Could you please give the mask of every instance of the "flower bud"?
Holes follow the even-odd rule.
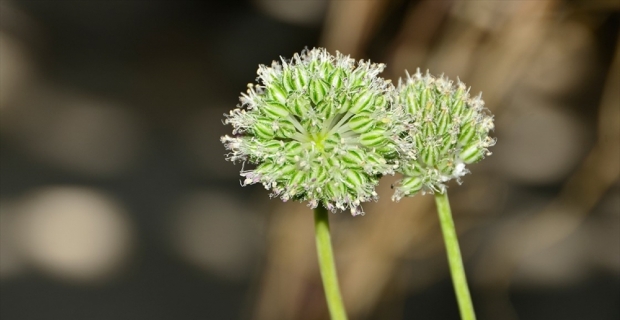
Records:
[[[364,183],[365,185],[363,174],[356,170],[346,170],[345,172],[344,179],[344,183],[349,189],[353,190],[357,190],[363,187]]]
[[[274,154],[281,150],[284,146],[284,142],[283,144],[282,141],[272,140],[264,144],[263,149],[264,152],[268,154]]]
[[[306,68],[295,68],[293,74],[293,86],[296,91],[300,91],[305,90],[306,87],[309,81],[308,78],[309,80],[308,72],[304,69]]]
[[[387,143],[387,139],[385,135],[385,131],[381,129],[377,129],[369,132],[363,133],[361,134],[360,139],[360,143],[365,146],[368,147],[377,147]]]
[[[329,83],[332,88],[336,88],[338,89],[342,87],[343,81],[345,77],[345,73],[343,69],[339,68],[335,70],[334,70],[330,76],[329,77]]]
[[[423,186],[423,181],[421,177],[419,176],[413,176],[411,177],[407,177],[401,180],[400,182],[400,186],[399,188],[407,195],[412,195],[417,193]]]
[[[259,119],[255,124],[253,127],[253,133],[259,138],[268,140],[273,138],[275,133],[272,127],[271,121],[267,119]]]
[[[360,113],[362,114],[358,114],[350,119],[348,124],[351,129],[355,132],[360,133],[368,132],[377,123],[371,117],[371,115],[367,113]]]
[[[288,116],[289,112],[287,108],[282,104],[278,102],[271,100],[267,100],[263,106],[262,105],[261,109],[266,116],[272,119],[283,118]]]
[[[290,99],[287,103],[287,106],[291,113],[299,117],[303,116],[308,113],[311,107],[310,102],[306,97],[302,96],[298,97],[294,97]]]
[[[316,108],[319,113],[323,114],[326,118],[330,118],[336,114],[337,110],[334,102],[330,101],[327,99],[323,99],[323,100],[319,102]]]
[[[328,85],[323,79],[315,78],[310,82],[309,91],[310,98],[312,102],[316,105],[321,101],[322,101],[326,94],[328,90]]]
[[[269,89],[268,92],[268,96],[272,99],[283,105],[286,103],[286,99],[287,95],[285,90],[284,89],[284,88],[279,85],[275,84],[272,84]]]
[[[294,137],[295,133],[297,132],[295,127],[293,123],[292,123],[290,119],[285,118],[283,119],[279,119],[278,122],[278,128],[275,132],[275,136],[278,138],[290,138]]]
[[[460,154],[460,158],[464,162],[468,164],[474,163],[480,160],[484,157],[485,151],[485,150],[479,147],[478,144],[471,144],[463,149]]]
[[[348,111],[352,113],[358,113],[362,111],[363,110],[367,110],[367,109],[373,102],[373,97],[374,93],[371,91],[365,91],[363,92],[353,99],[353,102],[351,107]]]
[[[422,75],[419,71],[415,74],[400,81],[397,90],[398,119],[400,124],[404,129],[392,139],[401,154],[398,171],[405,176],[396,189],[393,199],[397,200],[404,196],[411,196],[420,190],[432,192],[444,190],[446,182],[452,179],[458,179],[469,171],[463,165],[479,161],[488,153],[487,148],[493,145],[495,140],[488,137],[488,133],[493,127],[493,119],[483,108],[484,104],[480,97],[470,98],[464,84],[459,81],[455,84],[444,77],[436,78],[428,73]]]
[[[345,152],[345,153],[342,157],[343,163],[344,163],[350,166],[358,167],[360,163],[364,162],[364,155],[363,151],[354,149],[352,149]]]
[[[288,94],[293,91],[295,91],[295,89],[292,72],[290,68],[284,68],[283,73],[283,77],[282,82],[283,86],[286,91],[287,95]]]
[[[476,123],[472,121],[468,121],[461,126],[458,138],[458,142],[463,145],[464,145],[471,141],[474,137],[476,133]]]

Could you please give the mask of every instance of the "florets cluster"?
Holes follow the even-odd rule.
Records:
[[[443,77],[436,78],[428,73],[422,75],[419,70],[413,76],[407,75],[406,79],[399,81],[397,103],[402,114],[399,118],[405,129],[398,142],[401,152],[399,172],[405,176],[396,187],[393,200],[398,200],[405,196],[412,196],[422,189],[422,192],[444,192],[446,182],[455,178],[460,184],[460,177],[469,172],[464,166],[478,161],[490,153],[487,149],[495,144],[495,140],[487,135],[494,127],[493,118],[484,107],[484,103],[480,95],[473,98],[469,96],[469,91],[461,81],[453,82]]]
[[[225,123],[233,126],[233,135],[220,138],[229,152],[226,159],[256,165],[256,169],[241,171],[244,186],[259,183],[283,200],[307,200],[312,208],[321,204],[331,211],[350,209],[353,215],[362,214],[361,203],[378,198],[375,188],[381,175],[399,173],[405,177],[396,184],[393,201],[422,192],[444,192],[446,182],[455,178],[460,184],[460,177],[469,172],[465,166],[491,154],[487,149],[496,143],[488,134],[493,128],[493,118],[485,108],[481,96],[470,97],[469,91],[462,82],[417,72],[400,80],[397,88],[379,76],[386,65],[362,61],[358,62],[339,53],[333,56],[324,49],[317,48],[294,55],[291,60],[274,61],[271,66],[259,66],[257,84],[249,84],[247,92],[241,95],[240,104],[226,116]]]
[[[392,174],[398,165],[398,147],[395,139],[401,132],[393,106],[394,88],[391,83],[377,76],[386,66],[365,61],[358,62],[339,53],[334,57],[323,48],[302,51],[290,60],[274,61],[271,67],[259,66],[257,84],[250,84],[247,92],[240,97],[241,104],[227,115],[225,123],[233,126],[233,136],[225,136],[221,139],[228,151],[227,160],[247,162],[258,165],[254,170],[242,171],[243,185],[259,183],[283,200],[308,200],[311,207],[315,207],[321,203],[331,211],[349,209],[355,215],[363,213],[360,206],[362,202],[376,199],[375,187],[381,175]]]

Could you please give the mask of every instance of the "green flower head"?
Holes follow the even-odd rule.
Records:
[[[241,95],[240,105],[226,116],[225,123],[233,126],[233,136],[225,136],[221,139],[228,151],[227,160],[256,164],[256,169],[242,171],[243,180],[242,185],[261,184],[284,201],[293,200],[309,201],[309,206],[313,208],[321,203],[330,211],[350,209],[353,215],[363,214],[360,203],[378,198],[374,189],[381,175],[393,174],[397,165],[398,148],[393,137],[399,134],[395,113],[392,107],[394,89],[390,82],[377,76],[386,66],[365,61],[358,62],[339,53],[333,56],[324,49],[317,48],[294,55],[292,59],[272,63],[271,67],[259,66],[257,84],[249,84],[247,93]]]
[[[398,171],[405,176],[396,186],[393,200],[398,200],[405,196],[414,196],[418,191],[427,192],[444,192],[446,182],[455,178],[460,184],[460,177],[469,172],[464,166],[481,160],[485,155],[490,155],[488,148],[495,144],[495,139],[489,137],[489,131],[494,128],[493,119],[484,105],[481,95],[471,98],[465,85],[459,81],[455,83],[443,77],[436,78],[428,73],[422,75],[418,69],[414,75],[400,81],[397,90],[397,104],[401,113],[400,124],[405,129],[396,142],[399,146],[401,156]]]

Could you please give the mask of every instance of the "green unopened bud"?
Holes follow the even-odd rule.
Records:
[[[387,161],[385,159],[375,152],[366,152],[365,162],[373,167],[383,167],[387,165]]]
[[[295,97],[289,100],[290,101],[286,104],[291,113],[299,117],[303,116],[308,113],[311,108],[310,102],[306,97],[300,96],[302,97]]]
[[[284,88],[279,85],[273,84],[269,89],[268,94],[272,99],[283,105],[286,103],[286,99],[287,95],[285,90],[284,89]]]
[[[300,91],[304,90],[308,84],[309,80],[307,79],[309,78],[308,73],[304,68],[295,68],[293,74],[293,82],[295,90]]]
[[[325,139],[323,143],[323,149],[326,151],[331,152],[335,149],[341,146],[341,140],[339,136],[340,135],[331,135]]]
[[[318,103],[318,104],[316,108],[319,113],[323,114],[326,118],[330,118],[336,114],[337,110],[334,102],[327,100],[329,99],[325,99]]]
[[[291,121],[292,120],[284,118],[286,119],[280,119],[277,124],[278,128],[275,132],[275,136],[279,138],[290,138],[294,137],[297,132],[295,126]]]
[[[381,96],[376,97],[375,102],[374,100],[375,106],[375,107],[380,109],[385,108],[388,104],[388,100],[385,98],[386,97],[381,95]]]
[[[424,148],[420,150],[419,151],[419,156],[426,165],[432,167],[436,165],[439,158],[439,151],[437,147],[432,145],[429,145]]]
[[[283,81],[283,86],[287,93],[291,93],[290,92],[295,90],[295,85],[293,80],[293,76],[292,72],[290,68],[285,68],[283,71],[283,78],[282,83]]]
[[[327,163],[331,169],[340,169],[344,166],[341,165],[341,159],[334,157],[330,157],[332,158],[327,158]]]
[[[440,147],[441,145],[440,154],[441,158],[446,158],[446,155],[450,152],[452,152],[455,144],[455,140],[451,135],[446,133],[447,134],[442,135]]]
[[[425,122],[422,126],[422,131],[423,137],[428,138],[433,138],[437,134],[437,130],[436,129],[437,125],[433,122],[428,121],[430,122]]]
[[[272,119],[283,118],[288,116],[289,112],[285,105],[282,104],[278,102],[271,100],[267,100],[269,101],[265,101],[265,104],[261,109],[267,117],[271,118]]]
[[[317,166],[317,167],[310,171],[310,178],[313,182],[317,183],[322,184],[329,178],[327,169],[323,166]]]
[[[345,75],[345,71],[341,68],[337,68],[339,69],[334,70],[330,76],[329,77],[329,84],[330,84],[332,88],[336,88],[338,89],[342,86]]]
[[[345,152],[345,153],[342,157],[343,162],[350,166],[354,166],[356,167],[364,161],[364,155],[363,151],[354,149],[352,149]]]
[[[463,145],[464,145],[470,142],[474,137],[476,133],[476,123],[471,121],[468,121],[461,126],[458,138],[458,142]]]
[[[406,195],[412,195],[418,192],[423,186],[423,179],[419,176],[414,176],[412,177],[407,177],[402,180],[399,187],[404,193]]]
[[[485,150],[479,147],[477,143],[472,143],[471,145],[467,146],[461,151],[460,156],[463,161],[464,162],[468,164],[474,163],[477,162],[483,158],[485,153]]]
[[[374,93],[370,91],[364,91],[353,100],[353,104],[349,110],[349,112],[354,113],[358,113],[362,111],[367,109],[373,102],[373,97]]]
[[[309,90],[310,99],[315,105],[322,101],[326,94],[328,90],[328,84],[323,80],[318,78],[314,78],[310,83]]]
[[[325,61],[321,63],[319,67],[319,73],[322,79],[323,79],[327,80],[331,74],[332,74],[335,69],[335,67],[331,61]]]
[[[455,98],[453,102],[452,109],[454,114],[457,115],[462,115],[464,108],[466,104],[466,101],[460,97],[463,97],[463,94],[459,94],[461,95],[455,95]]]
[[[437,134],[442,136],[448,132],[451,122],[449,110],[446,109],[439,112],[439,116],[437,120]]]
[[[353,190],[357,190],[361,188],[362,188],[365,183],[363,174],[356,170],[346,170],[345,172],[344,179],[344,183],[349,189]]]
[[[284,143],[281,141],[276,140],[272,140],[264,144],[264,152],[268,154],[274,154],[278,152],[284,147]]]
[[[385,135],[385,131],[383,130],[380,129],[376,130],[372,130],[372,131],[361,134],[360,139],[360,143],[363,145],[367,147],[377,147],[387,143],[387,139]]]
[[[371,118],[371,115],[366,113],[362,113],[355,116],[350,119],[348,124],[349,126],[354,132],[361,133],[367,132],[375,126],[376,122],[375,120]]]
[[[289,183],[292,186],[299,186],[306,180],[307,176],[306,172],[297,170],[293,173]]]
[[[273,138],[275,134],[273,128],[271,121],[267,119],[259,119],[253,127],[253,133],[259,138],[268,140]]]
[[[265,162],[267,163],[263,163],[256,168],[256,172],[259,173],[266,173],[276,169],[276,165],[273,164],[273,163]]]
[[[422,109],[421,108],[416,95],[415,94],[413,90],[407,90],[405,101],[406,101],[406,112],[412,115],[417,114],[418,110]]]
[[[289,177],[293,174],[298,171],[295,165],[289,164],[288,164],[276,169],[284,176]]]
[[[301,143],[297,141],[289,141],[291,142],[286,142],[284,147],[284,151],[287,156],[291,156],[293,159],[295,156],[299,156],[303,153],[302,152],[304,149]]]
[[[432,104],[429,104],[427,103],[429,98],[430,92],[429,93],[430,89],[428,87],[424,87],[420,90],[419,95],[420,93],[419,105],[420,109],[426,108],[424,109],[429,110],[429,107],[432,107]]]

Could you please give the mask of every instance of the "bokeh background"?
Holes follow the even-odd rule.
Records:
[[[346,0],[144,1],[0,1],[0,317],[4,320],[55,319],[258,319],[327,319],[327,314],[315,256],[312,213],[302,204],[271,200],[261,186],[239,187],[239,165],[226,163],[219,137],[231,130],[222,124],[223,114],[235,107],[248,82],[254,82],[257,66],[316,45],[389,65],[383,76],[394,81],[417,68],[464,80],[474,94],[482,91],[487,107],[495,114],[497,143],[492,156],[473,166],[461,186],[451,185],[449,189],[475,306],[480,320],[620,319],[620,0],[455,1],[421,0]],[[365,205],[366,216],[353,218],[347,213],[332,215],[332,233],[345,302],[352,319],[459,319],[432,197],[421,195],[392,204],[389,187],[398,177],[385,177],[378,190],[383,201]]]

